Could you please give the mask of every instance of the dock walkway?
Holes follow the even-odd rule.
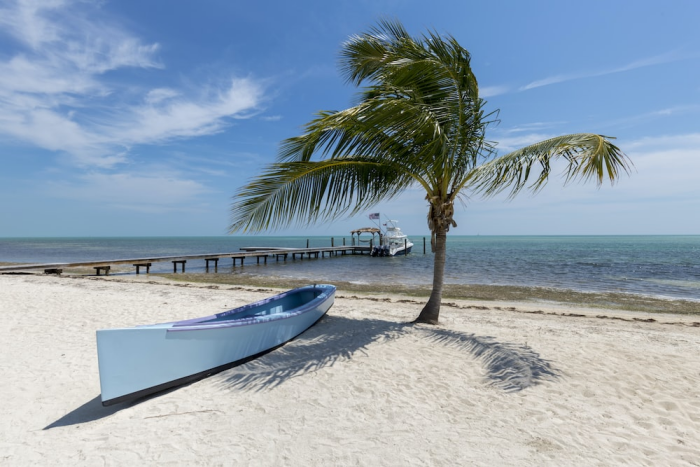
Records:
[[[59,274],[66,268],[79,267],[93,267],[98,276],[102,270],[107,276],[112,265],[132,264],[135,268],[138,275],[141,267],[145,267],[148,273],[152,263],[171,261],[173,265],[173,271],[177,272],[178,264],[185,272],[185,263],[189,260],[203,259],[206,263],[206,269],[208,273],[210,261],[214,263],[215,271],[218,267],[218,261],[222,258],[232,258],[234,267],[238,259],[243,266],[245,258],[256,258],[258,265],[262,257],[266,265],[268,257],[275,257],[278,262],[280,258],[286,261],[290,254],[294,260],[298,254],[302,260],[305,254],[309,258],[325,257],[326,252],[330,255],[361,254],[370,252],[369,247],[353,246],[339,246],[335,247],[307,248],[259,247],[245,247],[236,252],[205,254],[136,258],[62,263],[20,264],[8,266],[0,266],[0,273],[43,269],[46,274],[52,273]]]

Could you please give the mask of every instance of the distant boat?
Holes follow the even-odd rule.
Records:
[[[321,284],[302,287],[250,304],[214,315],[189,320],[119,329],[97,330],[97,345],[102,404],[106,406],[140,397],[203,378],[254,358],[296,337],[317,322],[333,304],[336,290],[334,285]]]

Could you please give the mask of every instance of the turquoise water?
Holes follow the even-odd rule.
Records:
[[[700,236],[450,236],[448,240],[448,253],[445,277],[446,283],[529,286],[536,286],[594,292],[617,292],[700,301]],[[169,237],[119,238],[0,238],[0,262],[47,263],[234,252],[245,246],[267,246],[306,247],[307,237]],[[265,267],[249,259],[245,266],[233,268],[228,259],[220,260],[219,273],[303,278],[318,282],[348,281],[362,283],[431,284],[433,259],[428,240],[428,254],[423,256],[423,237],[413,237],[415,252],[406,257],[374,258],[364,255],[350,255],[314,260],[277,262],[272,258]],[[311,247],[330,246],[330,237],[308,237]],[[187,272],[204,271],[204,260],[190,260],[187,264]],[[155,263],[151,271],[160,272],[172,271],[171,262]],[[344,237],[335,237],[335,245],[341,245]],[[352,243],[348,235],[345,243]]]

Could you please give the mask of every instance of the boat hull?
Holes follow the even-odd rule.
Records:
[[[390,255],[391,256],[397,256],[409,254],[411,253],[413,245],[410,245],[405,249],[402,247],[393,251]]]
[[[102,404],[106,406],[143,396],[205,377],[249,360],[281,345],[299,335],[319,320],[333,304],[336,287],[318,285],[317,289],[324,288],[323,292],[309,301],[300,302],[300,294],[307,293],[311,286],[290,291],[280,295],[214,316],[192,320],[131,328],[97,330],[97,344]]]
[[[409,254],[412,250],[413,244],[409,244],[406,249],[402,246],[397,248],[387,247],[382,246],[373,248],[370,254],[374,257],[384,257],[399,256]]]

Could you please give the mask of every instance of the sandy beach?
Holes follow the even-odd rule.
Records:
[[[700,465],[700,316],[630,312],[547,303],[450,300],[442,309],[440,326],[410,325],[421,308],[419,297],[338,291],[336,302],[327,315],[299,338],[256,360],[198,382],[134,403],[101,407],[95,338],[96,329],[154,323],[212,314],[277,293],[276,289],[242,286],[177,283],[160,278],[141,279],[0,275],[0,340],[2,347],[0,398],[0,465],[396,465]]]

